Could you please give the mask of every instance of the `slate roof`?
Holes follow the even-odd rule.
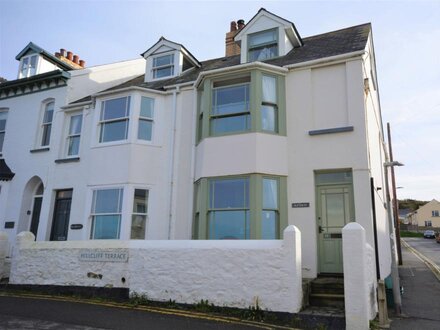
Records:
[[[284,56],[264,61],[266,63],[278,66],[283,66],[291,64],[296,64],[313,60],[322,59],[328,57],[345,54],[365,49],[369,34],[371,30],[371,23],[364,24],[322,34],[309,37],[303,38],[303,46],[292,49],[289,53]],[[191,69],[177,77],[151,82],[144,82],[144,74],[141,75],[122,84],[115,86],[104,91],[111,91],[129,87],[140,87],[158,90],[164,90],[164,86],[168,86],[188,82],[195,81],[201,72],[206,71],[234,66],[240,64],[240,55],[223,57],[200,62],[202,67]],[[91,99],[91,96],[72,102],[75,103],[83,102]]]
[[[12,179],[15,175],[16,174],[12,172],[6,163],[4,159],[0,159],[0,181],[7,181],[12,180]]]
[[[37,53],[40,54],[48,60],[48,61],[53,63],[62,69],[66,70],[70,70],[74,69],[72,66],[60,60],[56,57],[39,46],[32,42],[29,42],[29,43],[16,57],[17,60],[20,60],[22,56],[23,56],[30,50],[32,50]]]

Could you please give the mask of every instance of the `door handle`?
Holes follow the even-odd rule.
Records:
[[[324,232],[324,228],[323,230],[322,226],[319,226],[319,233],[320,233]]]

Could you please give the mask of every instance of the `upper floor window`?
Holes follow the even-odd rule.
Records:
[[[432,213],[432,217],[439,217],[439,210],[433,210]],[[0,128],[1,130],[1,126]]]
[[[80,153],[79,152],[80,139],[82,127],[82,114],[75,114],[70,116],[69,129],[67,137],[67,156],[76,156]]]
[[[4,139],[5,135],[7,118],[8,114],[8,112],[9,111],[0,109],[0,155],[2,154]]]
[[[174,75],[174,54],[167,54],[169,55],[158,56],[153,58],[153,63],[152,67],[153,75],[153,79],[157,79],[172,76]]]
[[[52,124],[54,109],[54,102],[52,101],[47,103],[44,106],[44,111],[42,123],[42,131],[41,142],[41,146],[48,146],[50,143],[51,128]]]
[[[272,29],[270,30],[264,31],[251,34],[248,37],[248,61],[260,61],[272,58],[278,56],[278,29]]]
[[[276,77],[264,75],[262,77],[262,93],[261,116],[261,129],[265,131],[278,132],[277,122],[278,124],[278,116],[277,112],[278,108],[277,103],[277,90],[276,86],[277,82]]]
[[[153,121],[154,109],[154,99],[146,97],[141,97],[141,105],[139,118],[138,131],[138,139],[148,141],[152,140]]]
[[[20,78],[30,77],[36,74],[37,64],[38,55],[31,55],[33,56],[28,56],[24,57],[21,59],[20,70]]]
[[[119,239],[122,213],[123,189],[121,188],[116,188],[114,189],[102,189],[93,191],[93,197],[91,215],[92,218],[91,239]]]
[[[126,140],[128,135],[130,108],[130,96],[107,100],[102,102],[99,124],[100,128],[99,143],[115,141]]]
[[[242,131],[246,131],[250,129],[251,119],[249,101],[249,83],[250,79],[247,77],[234,81],[214,83],[212,95],[211,122],[211,133],[215,135],[232,132]]]

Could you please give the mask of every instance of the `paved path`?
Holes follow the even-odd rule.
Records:
[[[423,261],[402,245],[403,265],[399,267],[399,271],[401,280],[401,284],[404,288],[404,293],[402,297],[402,311],[405,317],[399,318],[393,318],[390,329],[409,330],[421,329],[426,330],[436,330],[440,329],[440,304],[438,300],[440,299],[440,283],[431,270],[427,267]],[[431,240],[429,241],[433,244],[436,244]]]
[[[34,329],[41,330],[45,329],[56,330],[82,330],[115,329],[133,330],[140,329],[239,329],[247,330],[252,329],[271,328],[268,326],[254,326],[236,323],[230,323],[200,318],[180,316],[179,311],[164,313],[107,306],[92,304],[31,297],[22,297],[0,296],[0,329]]]

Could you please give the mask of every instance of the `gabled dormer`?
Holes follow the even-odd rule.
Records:
[[[159,41],[141,55],[146,59],[146,63],[145,82],[171,78],[172,77],[178,76],[182,73],[192,68],[199,67],[201,66],[200,62],[182,45],[168,40],[163,37],[160,37]]]
[[[261,61],[285,55],[294,48],[302,46],[302,41],[300,36],[293,23],[274,14],[262,8],[258,12],[235,36],[234,41],[241,44],[241,63],[256,61]]]
[[[83,68],[79,65],[75,67],[74,63],[70,64],[63,61],[32,42],[31,42],[16,56],[16,60],[20,61],[19,69],[17,79],[28,78],[38,74],[44,73],[56,70],[58,69],[63,70],[70,70],[78,68]]]

